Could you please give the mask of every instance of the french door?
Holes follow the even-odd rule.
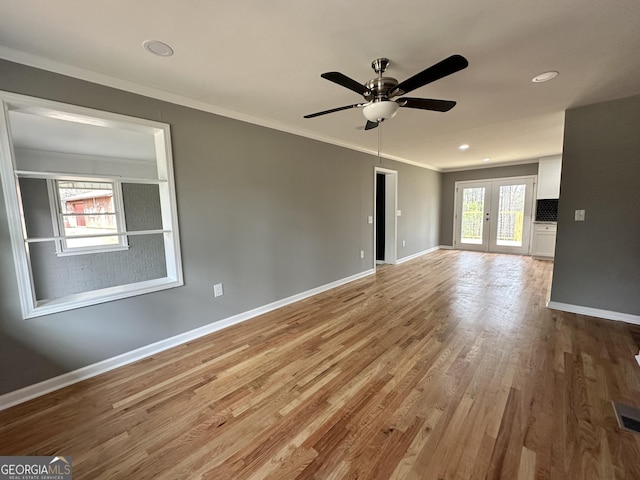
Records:
[[[534,178],[530,177],[502,179],[456,183],[456,203],[454,238],[454,248],[502,253],[528,254],[532,221]]]

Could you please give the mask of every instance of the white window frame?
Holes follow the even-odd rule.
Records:
[[[132,117],[6,92],[0,90],[0,177],[6,208],[12,250],[17,277],[22,317],[28,319],[177,287],[184,284],[182,268],[169,124]],[[154,178],[118,177],[119,183],[156,184],[159,188],[162,223],[162,229],[117,233],[124,236],[163,234],[167,277],[68,295],[60,298],[37,300],[35,292],[28,245],[35,242],[54,242],[64,237],[59,235],[47,238],[28,238],[20,194],[19,178],[60,179],[90,181],[112,179],[113,175],[88,175],[74,172],[22,171],[17,169],[13,150],[9,112],[13,110],[34,113],[45,116],[54,116],[70,118],[75,121],[144,132],[153,135],[155,145],[157,174]]]
[[[108,252],[127,250],[129,248],[127,235],[118,235],[118,244],[81,247],[69,247],[65,236],[64,219],[64,215],[61,209],[60,191],[58,186],[59,182],[70,182],[74,181],[63,177],[47,179],[47,186],[52,220],[53,232],[55,237],[65,237],[55,241],[57,257]],[[117,233],[126,232],[126,221],[124,211],[124,206],[121,183],[117,178],[101,178],[92,181],[96,183],[101,183],[110,184],[112,188],[114,207],[114,212],[117,228]]]

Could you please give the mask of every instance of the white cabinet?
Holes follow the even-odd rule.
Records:
[[[533,239],[531,256],[538,259],[543,259],[552,260],[555,254],[555,249],[557,225],[556,224],[534,223],[533,234]]]
[[[561,157],[549,157],[540,159],[539,161],[537,195],[537,199],[555,199],[559,198],[560,190],[561,168]]]

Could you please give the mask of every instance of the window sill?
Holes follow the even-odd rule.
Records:
[[[80,255],[89,254],[94,254],[111,252],[118,251],[124,251],[129,249],[129,245],[116,245],[118,246],[108,247],[91,248],[83,249],[73,249],[55,253],[59,257],[63,257]]]
[[[26,319],[38,317],[102,303],[177,287],[182,286],[184,282],[174,278],[164,277],[162,278],[131,284],[113,287],[82,293],[70,295],[55,299],[38,300],[36,304],[24,317]]]

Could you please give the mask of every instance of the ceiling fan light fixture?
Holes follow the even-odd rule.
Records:
[[[363,108],[363,113],[366,119],[372,122],[377,122],[393,118],[396,114],[399,108],[399,104],[394,101],[382,100],[381,101],[370,103]]]

